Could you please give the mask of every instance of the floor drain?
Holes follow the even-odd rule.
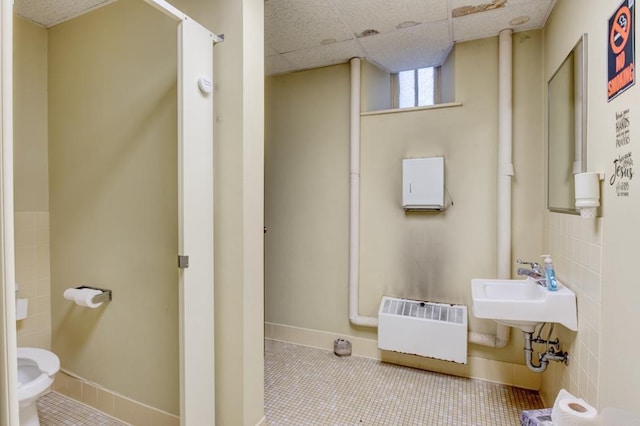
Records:
[[[352,352],[352,347],[351,343],[347,340],[341,338],[334,340],[334,353],[338,356],[350,356]]]

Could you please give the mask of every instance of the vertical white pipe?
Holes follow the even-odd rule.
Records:
[[[574,72],[573,76],[574,82],[574,130],[575,134],[574,139],[574,154],[573,175],[586,171],[586,164],[583,165],[583,157],[582,153],[584,136],[583,137],[584,121],[583,112],[584,92],[584,82],[587,80],[583,78],[582,74],[587,66],[583,66],[584,62],[584,50],[577,47],[574,51]],[[580,43],[586,43],[586,37],[584,37]]]
[[[511,278],[512,202],[512,190],[511,185],[514,172],[512,161],[512,67],[512,29],[500,31],[499,38],[499,141],[498,149],[499,153],[498,162],[498,205],[497,222],[498,226],[497,239],[498,243],[497,252],[497,272],[499,278],[507,279]],[[496,347],[503,347],[508,345],[510,328],[498,323],[496,335]]]
[[[498,278],[505,279],[511,278],[511,190],[511,182],[514,171],[512,161],[512,30],[508,29],[499,32],[499,129],[498,152],[497,213],[497,272]],[[497,324],[496,336],[473,332],[469,332],[469,341],[481,345],[501,348],[508,344],[510,335],[510,328],[501,324]]]
[[[350,118],[350,210],[349,233],[349,320],[354,326],[377,327],[379,321],[374,317],[364,317],[359,315],[359,267],[360,247],[359,243],[360,211],[360,113],[361,107],[360,94],[361,58],[352,58],[350,62],[351,67]]]
[[[497,240],[498,244],[497,248],[498,278],[505,279],[511,278],[511,181],[514,174],[512,159],[512,46],[511,29],[500,31],[499,38],[499,130],[498,153],[498,202],[497,219],[498,227]]]

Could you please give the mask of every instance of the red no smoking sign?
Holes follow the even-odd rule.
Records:
[[[610,47],[615,54],[621,53],[626,45],[629,37],[631,25],[631,14],[630,9],[626,6],[619,7],[619,9],[614,18],[610,33]]]
[[[630,87],[635,83],[635,60],[634,37],[635,30],[634,15],[635,6],[633,0],[625,0],[616,10],[609,20],[608,30],[608,101],[610,101]]]

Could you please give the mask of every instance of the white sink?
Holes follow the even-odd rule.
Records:
[[[537,325],[547,322],[559,323],[573,331],[577,331],[577,314],[575,293],[558,281],[558,291],[551,291],[537,283],[530,277],[520,280],[480,279],[471,279],[473,305],[472,312],[476,318],[491,319],[508,326],[521,328],[523,331],[532,332]]]

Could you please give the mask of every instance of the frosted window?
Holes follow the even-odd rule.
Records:
[[[430,68],[423,68],[417,70],[418,78],[418,82],[417,86],[418,90],[418,106],[433,105],[434,103],[434,70],[431,66]]]
[[[399,73],[399,108],[415,107],[415,73],[413,69],[409,71],[404,71]]]
[[[398,104],[399,108],[406,108],[410,107],[434,105],[434,67],[403,71],[398,73],[399,87],[399,95]]]

